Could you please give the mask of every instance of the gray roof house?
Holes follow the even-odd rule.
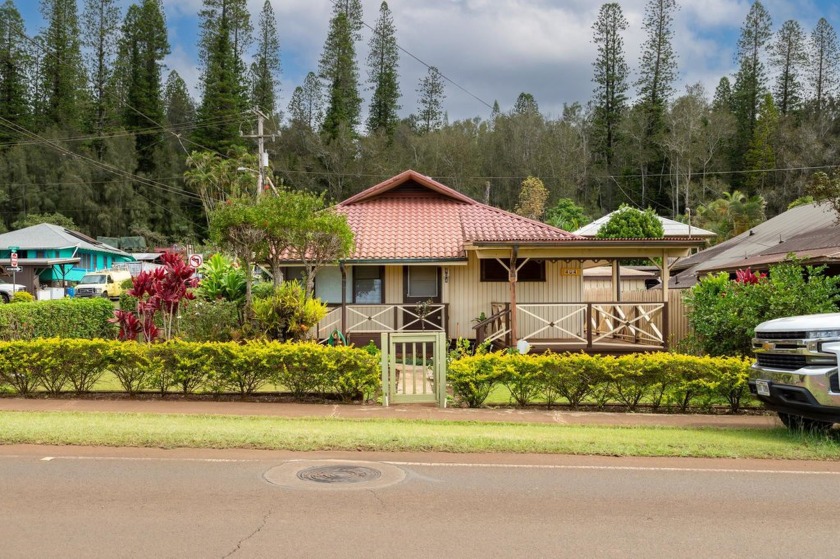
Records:
[[[665,237],[703,238],[710,239],[716,236],[716,233],[694,226],[659,216],[657,216],[663,226]],[[612,212],[578,229],[573,233],[586,237],[596,237],[601,227],[606,224],[615,212]]]
[[[689,288],[696,284],[698,279],[708,274],[723,271],[731,272],[749,267],[754,271],[766,271],[769,265],[782,261],[792,252],[807,264],[835,264],[840,268],[840,228],[837,224],[837,215],[828,204],[807,204],[795,207],[772,218],[733,238],[678,261],[672,268],[673,272],[669,286],[673,288]]]

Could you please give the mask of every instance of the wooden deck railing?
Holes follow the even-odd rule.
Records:
[[[667,304],[650,302],[599,302],[595,303],[521,303],[516,306],[518,328],[517,339],[527,341],[533,345],[562,348],[572,347],[591,350],[596,346],[618,343],[665,349],[666,341],[663,332],[667,332]],[[477,344],[487,341],[498,341],[508,346],[511,342],[510,317],[512,309],[508,303],[493,303],[491,307],[496,312],[487,319],[474,326]]]
[[[315,326],[315,336],[320,340],[326,340],[336,329],[346,336],[351,334],[416,331],[447,331],[448,304],[431,304],[423,306],[412,303],[407,304],[349,304],[345,306],[330,306],[327,315]]]

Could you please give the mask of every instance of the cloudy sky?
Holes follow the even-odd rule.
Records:
[[[591,42],[593,22],[602,3],[589,0],[389,0],[402,49],[400,65],[403,115],[416,111],[416,86],[427,71],[425,64],[436,66],[447,79],[445,107],[451,120],[489,116],[492,103],[497,99],[503,112],[510,109],[521,91],[532,93],[544,114],[559,116],[564,103],[589,101],[592,91],[592,63],[595,57],[595,45]],[[734,54],[738,33],[752,1],[744,0],[677,0],[680,7],[675,18],[675,47],[679,63],[678,92],[687,84],[703,82],[710,96],[721,76],[734,72]],[[331,12],[331,0],[271,0],[277,17],[283,68],[280,105],[284,110],[292,90],[299,85],[308,71],[316,71]],[[194,87],[197,83],[196,50],[197,16],[203,0],[164,0],[172,52],[165,61],[168,67],[176,70]],[[840,32],[840,3],[835,0],[763,0],[776,29],[787,19],[797,19],[809,34],[820,17],[824,17]],[[644,36],[641,28],[646,0],[619,0],[630,26],[624,35],[626,58],[635,74]],[[33,35],[43,26],[35,0],[15,0]],[[374,27],[381,0],[362,0],[365,23]],[[365,28],[363,41],[357,46],[362,79],[366,78],[365,59],[371,30]],[[255,25],[264,0],[247,0]],[[130,0],[117,0],[124,10]]]

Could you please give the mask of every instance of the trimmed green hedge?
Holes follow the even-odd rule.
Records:
[[[575,408],[587,401],[602,406],[610,402],[620,403],[632,411],[643,403],[657,410],[664,402],[685,411],[691,406],[707,408],[717,402],[726,402],[732,412],[737,412],[746,393],[751,360],[734,357],[700,357],[670,353],[632,354],[620,357],[580,354],[524,355],[500,353],[485,353],[453,360],[449,363],[448,381],[457,397],[472,408],[481,406],[497,384],[506,386],[514,403],[525,406],[541,395],[550,406],[562,398]]]
[[[330,347],[312,343],[249,342],[244,344],[214,342],[198,343],[175,340],[157,344],[142,344],[112,340],[93,340],[46,338],[29,341],[0,341],[0,388],[4,385],[19,395],[28,396],[39,389],[55,394],[71,389],[78,393],[89,392],[106,371],[110,371],[126,392],[133,395],[142,390],[154,390],[164,394],[176,391],[185,394],[200,392],[218,393],[235,391],[246,397],[270,383],[285,387],[299,398],[312,394],[326,397],[333,394],[343,400],[366,398],[377,390],[380,384],[379,360],[363,350],[349,347]]]
[[[68,299],[28,302],[0,305],[0,340],[33,340],[39,338],[113,338],[116,333],[115,326],[108,321],[114,317],[114,305],[109,301],[101,298],[79,299]]]

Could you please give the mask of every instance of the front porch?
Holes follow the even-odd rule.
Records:
[[[668,302],[626,302],[521,303],[513,307],[508,303],[492,303],[490,316],[472,327],[476,344],[488,342],[498,349],[516,346],[515,340],[525,340],[534,351],[578,352],[613,354],[667,350],[668,314]],[[373,341],[377,346],[382,332],[443,331],[450,340],[449,304],[418,305],[414,304],[347,304],[330,307],[326,316],[316,326],[313,333],[320,342],[329,343],[333,333],[340,332],[346,342],[361,346]],[[514,311],[517,316],[517,337],[512,330]]]
[[[573,352],[583,351],[587,353],[612,354],[659,351],[667,350],[668,314],[668,303],[662,302],[624,302],[546,303],[521,303],[512,308],[511,303],[492,303],[492,316],[474,326],[476,344],[489,343],[494,347],[505,348],[515,346],[517,341],[526,341],[534,351]],[[513,322],[517,323],[518,336],[514,336]],[[513,312],[518,315],[514,321]]]

